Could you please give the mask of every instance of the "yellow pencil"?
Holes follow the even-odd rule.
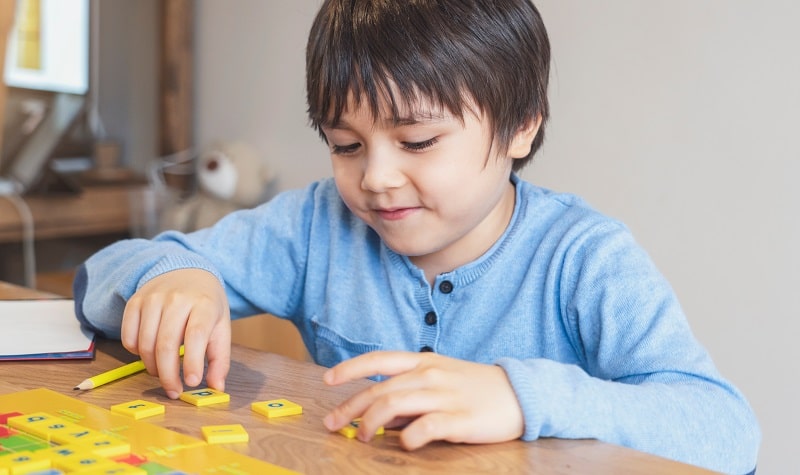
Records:
[[[93,389],[105,384],[139,372],[145,370],[145,365],[141,359],[114,369],[110,370],[84,380],[78,385],[74,387],[74,390],[84,390]],[[184,346],[181,344],[179,351],[180,356],[184,356]]]

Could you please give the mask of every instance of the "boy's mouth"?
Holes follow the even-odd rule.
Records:
[[[394,221],[403,219],[410,215],[420,208],[414,207],[397,207],[395,208],[379,208],[372,210],[378,214],[381,219],[389,221]]]

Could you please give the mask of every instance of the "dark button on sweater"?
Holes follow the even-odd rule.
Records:
[[[427,313],[426,314],[424,320],[427,325],[432,326],[436,324],[437,322],[437,316],[435,312],[431,311]]]
[[[446,281],[442,281],[439,285],[439,289],[442,293],[447,294],[451,293],[454,287],[452,283],[450,281],[444,280]]]

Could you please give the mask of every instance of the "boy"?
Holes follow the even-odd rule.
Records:
[[[694,339],[673,291],[623,225],[599,214],[576,197],[537,188],[516,175],[540,147],[548,114],[549,42],[538,11],[526,0],[327,0],[311,27],[307,51],[307,90],[310,121],[330,147],[333,177],[280,195],[262,207],[229,215],[213,227],[187,235],[169,231],[151,241],[121,241],[91,257],[80,270],[74,283],[78,318],[141,356],[172,399],[183,389],[176,349],[185,342],[184,382],[191,387],[202,382],[204,358],[208,358],[207,385],[223,390],[230,359],[230,319],[265,312],[292,320],[317,363],[330,367],[324,381],[332,385],[371,376],[380,382],[336,407],[322,422],[333,431],[362,416],[359,438],[367,441],[378,426],[402,427],[401,444],[411,450],[434,440],[477,443],[544,437],[594,438],[729,473],[744,473],[754,468],[760,435],[752,412],[741,394],[718,374],[708,354]]]

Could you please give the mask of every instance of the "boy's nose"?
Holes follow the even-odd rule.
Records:
[[[397,160],[397,158],[388,153],[371,153],[366,157],[361,184],[362,189],[377,193],[384,192],[390,189],[401,187],[405,182],[405,176]]]

